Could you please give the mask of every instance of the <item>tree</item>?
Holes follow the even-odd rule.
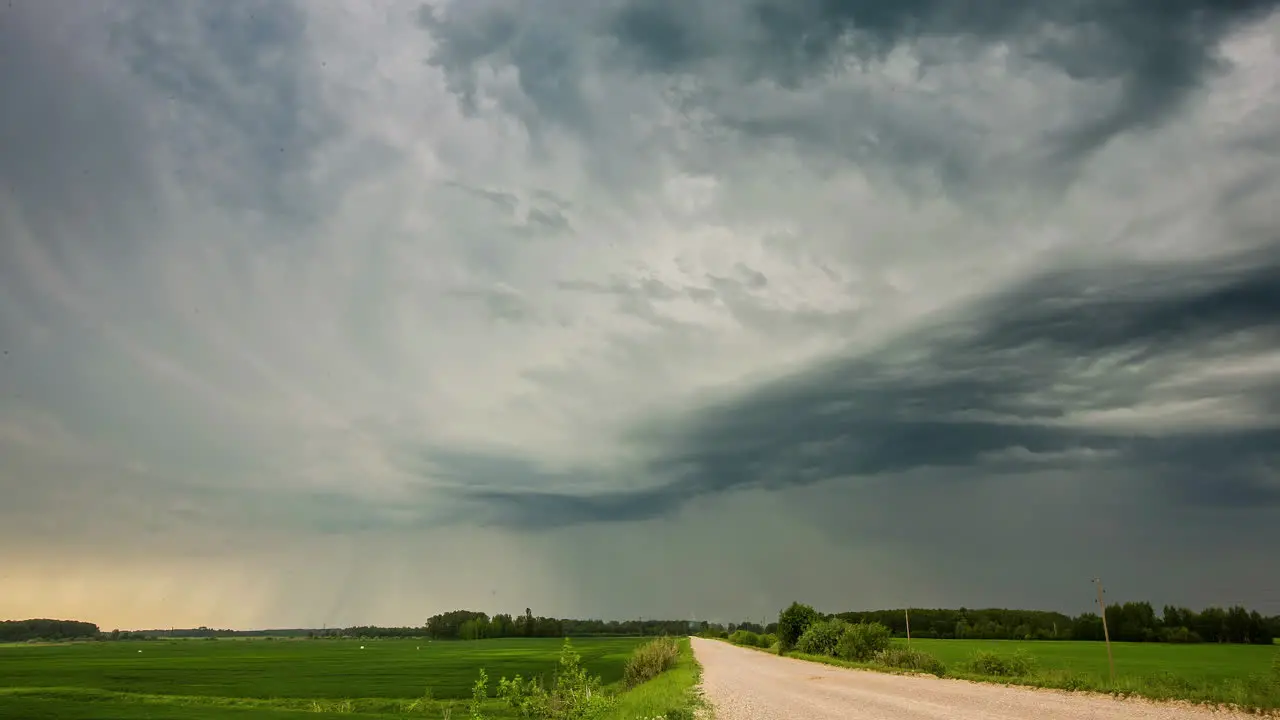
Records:
[[[97,638],[101,630],[96,624],[80,621],[39,618],[13,621],[0,621],[0,642],[19,642],[31,640],[57,640]]]
[[[820,614],[810,606],[794,602],[779,614],[778,633],[781,648],[784,652],[794,648],[799,639],[810,626],[821,619]]]
[[[1227,642],[1227,614],[1223,609],[1216,607],[1209,607],[1197,615],[1195,622],[1195,627],[1191,629],[1206,642],[1215,642],[1220,643]]]
[[[1253,644],[1268,645],[1273,644],[1274,636],[1268,621],[1256,611],[1251,611],[1249,618],[1249,623],[1248,642]]]

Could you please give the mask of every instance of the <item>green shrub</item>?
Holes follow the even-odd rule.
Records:
[[[1086,680],[1078,676],[1073,675],[1067,677],[1062,684],[1062,689],[1070,691],[1079,691],[1089,689],[1089,685]]]
[[[1180,626],[1172,628],[1163,628],[1160,633],[1160,639],[1165,642],[1174,643],[1197,643],[1201,640],[1199,636],[1185,627]]]
[[[766,649],[771,648],[778,643],[778,637],[774,634],[765,634],[759,636],[758,642],[758,646]]]
[[[847,626],[838,641],[835,652],[836,656],[849,661],[862,662],[867,662],[871,660],[879,653],[889,648],[891,639],[891,632],[887,626],[877,622],[871,623],[858,623]]]
[[[537,718],[546,717],[548,712],[549,696],[544,687],[534,678],[524,679],[518,673],[512,680],[505,677],[500,679],[497,695],[518,712],[521,718]]]
[[[787,651],[793,648],[810,625],[818,622],[821,618],[818,612],[810,606],[794,602],[780,613],[777,632],[781,651]]]
[[[679,647],[675,638],[663,637],[639,646],[624,665],[623,682],[625,687],[631,688],[653,678],[674,666],[679,654]]]
[[[903,647],[890,647],[876,654],[874,659],[876,663],[890,667],[898,668],[928,673],[941,677],[945,674],[945,664],[937,658],[925,652]]]
[[[968,669],[977,674],[1000,677],[1023,677],[1033,675],[1036,669],[1037,663],[1035,658],[1020,649],[1008,655],[1002,655],[988,651],[978,651],[973,654],[968,663]]]
[[[805,654],[835,656],[837,645],[848,627],[848,623],[838,619],[832,619],[811,624],[796,643],[796,649]]]
[[[534,720],[596,720],[606,715],[614,707],[614,699],[602,690],[600,677],[588,675],[587,670],[581,666],[580,657],[572,648],[570,641],[566,639],[561,652],[558,671],[550,690],[534,679],[524,680],[518,675],[512,680],[501,678],[497,694],[523,718]],[[487,695],[487,677],[482,670],[474,689],[471,708],[473,720],[484,720],[479,713],[480,704]]]
[[[742,630],[737,630],[728,637],[729,641],[736,645],[752,647],[760,647],[760,636],[754,632]]]
[[[484,701],[488,698],[488,675],[482,667],[479,671],[479,676],[473,685],[472,694],[472,698],[469,704],[469,712],[471,720],[485,720],[483,714],[482,709]]]

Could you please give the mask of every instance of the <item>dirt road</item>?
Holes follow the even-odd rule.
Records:
[[[693,649],[704,670],[702,689],[715,710],[715,720],[1164,720],[1249,718],[1245,715],[1087,695],[923,677],[900,676],[832,667],[736,647],[721,641],[692,638]]]

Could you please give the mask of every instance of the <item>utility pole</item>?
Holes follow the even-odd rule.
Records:
[[[910,627],[909,618],[909,609],[904,609],[904,614],[906,625],[906,633],[907,645],[910,649],[911,639]]]
[[[1109,663],[1110,677],[1110,681],[1114,686],[1115,676],[1115,669],[1114,662],[1105,612],[1104,590],[1100,578],[1095,577],[1093,580],[1097,588],[1097,598],[1100,609]]]

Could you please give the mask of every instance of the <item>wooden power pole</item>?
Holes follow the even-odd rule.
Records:
[[[1114,686],[1115,674],[1114,660],[1111,647],[1105,611],[1104,590],[1100,578],[1095,577],[1093,580],[1097,588],[1097,597],[1100,610],[1109,663],[1110,679]]]
[[[904,609],[904,615],[906,627],[906,633],[907,645],[910,649],[911,639],[909,617],[909,609]]]

